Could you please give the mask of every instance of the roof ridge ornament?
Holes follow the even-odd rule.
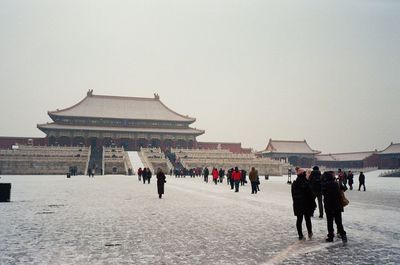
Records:
[[[93,94],[93,89],[89,89],[87,93],[87,96],[92,96]]]
[[[161,99],[159,98],[161,97],[157,94],[159,93],[154,93],[154,98],[157,100]]]

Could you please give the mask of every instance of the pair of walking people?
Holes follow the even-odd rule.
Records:
[[[308,175],[303,169],[296,168],[297,178],[292,184],[291,189],[292,194],[294,215],[297,216],[296,226],[299,238],[299,240],[303,240],[304,236],[302,230],[302,221],[305,219],[309,240],[313,237],[311,218],[316,208],[315,198],[309,180],[311,173],[310,171]],[[347,236],[342,224],[342,218],[341,214],[343,211],[343,207],[340,200],[340,186],[336,181],[334,172],[329,171],[322,174],[321,185],[321,190],[324,197],[324,203],[327,220],[327,226],[328,234],[326,240],[328,242],[333,242],[334,234],[333,221],[336,222],[338,233],[341,237],[343,242],[347,243]]]

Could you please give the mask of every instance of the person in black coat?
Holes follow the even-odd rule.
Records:
[[[346,243],[347,239],[346,233],[343,227],[342,221],[342,217],[343,207],[341,203],[340,196],[340,187],[335,178],[335,174],[331,171],[327,171],[322,175],[323,180],[322,191],[324,198],[324,202],[325,210],[327,218],[327,224],[328,234],[326,240],[328,242],[333,242],[334,234],[333,221],[334,219],[337,226],[338,233],[341,237],[343,242]]]
[[[365,184],[365,176],[362,171],[361,173],[360,171],[359,180],[359,188],[358,190],[360,191],[362,185],[364,189],[364,191],[366,191]]]
[[[322,199],[321,180],[321,173],[318,166],[314,166],[309,178],[309,180],[311,187],[313,193],[318,202],[319,216],[319,218],[323,218],[323,206]]]
[[[219,174],[219,179],[220,183],[223,183],[223,179],[225,175],[225,171],[221,168],[220,167]]]
[[[301,169],[297,169],[297,179],[292,183],[291,190],[293,201],[293,205],[294,215],[297,216],[297,220],[296,225],[298,233],[299,240],[305,239],[302,232],[302,222],[304,217],[308,233],[308,238],[309,236],[310,240],[313,234],[312,231],[311,216],[316,207],[315,200],[311,188],[307,179],[306,178],[306,172]]]
[[[205,182],[208,183],[209,170],[206,166],[203,171],[204,179]]]
[[[152,173],[150,169],[151,168],[147,168],[147,173],[146,178],[148,182],[148,184],[150,184],[151,176],[152,178]]]
[[[159,196],[160,200],[161,199],[163,194],[164,194],[164,186],[166,182],[166,177],[162,170],[159,168],[156,176],[157,180],[157,188]]]

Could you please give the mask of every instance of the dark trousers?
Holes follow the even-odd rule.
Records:
[[[362,186],[363,186],[364,190],[365,191],[366,191],[365,184],[364,183],[360,183],[359,186],[359,190],[358,188],[359,192]]]
[[[253,193],[257,194],[257,182],[251,182],[252,191],[252,195]]]
[[[204,176],[204,181],[208,183],[208,176]]]
[[[238,180],[234,181],[235,188],[235,192],[239,192],[239,186],[240,182],[241,181]]]
[[[304,214],[297,216],[297,220],[296,225],[299,237],[302,237],[303,235],[302,231],[302,227],[303,215],[304,217],[308,233],[309,234],[313,233],[312,232],[311,216]]]
[[[334,219],[337,226],[337,230],[338,232],[341,236],[345,236],[346,234],[343,227],[342,220],[341,212],[339,212],[334,214],[332,213],[327,213],[327,221],[328,237],[333,238],[334,236],[334,232],[333,223]]]
[[[323,217],[324,207],[323,209],[322,194],[320,193],[316,193],[315,195],[317,199],[318,203],[319,215],[319,217]]]
[[[146,177],[142,176],[143,182],[144,185],[146,181]]]
[[[214,182],[217,186],[218,179],[214,178],[216,179],[213,179]]]
[[[234,183],[233,179],[230,179],[231,190],[232,189],[234,189]]]
[[[149,177],[147,179],[149,185],[150,183],[150,179],[152,178]]]

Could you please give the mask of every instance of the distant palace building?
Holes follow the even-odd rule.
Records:
[[[374,151],[358,152],[345,153],[323,154],[319,154],[315,156],[316,161],[315,162],[316,165],[321,166],[332,169],[355,169],[371,168],[378,167],[379,159],[378,155],[378,151]]]
[[[305,140],[301,141],[274,140],[270,139],[265,150],[261,152],[261,156],[286,162],[291,164],[291,165],[303,167],[311,167],[314,163],[315,158],[313,157],[321,152],[312,149]]]
[[[379,155],[379,168],[384,169],[393,169],[400,168],[400,143],[391,143],[386,149],[378,153]]]
[[[46,134],[48,145],[65,145],[108,146],[112,145],[123,146],[127,150],[137,150],[141,147],[145,147],[149,146],[167,149],[171,147],[186,148],[197,148],[196,136],[204,134],[204,130],[189,127],[197,119],[179,114],[163,104],[157,94],[152,98],[127,97],[96,95],[93,94],[93,90],[89,90],[86,97],[78,103],[68,108],[54,111],[49,111],[48,114],[53,121],[52,123],[42,124],[38,124],[37,127]]]

